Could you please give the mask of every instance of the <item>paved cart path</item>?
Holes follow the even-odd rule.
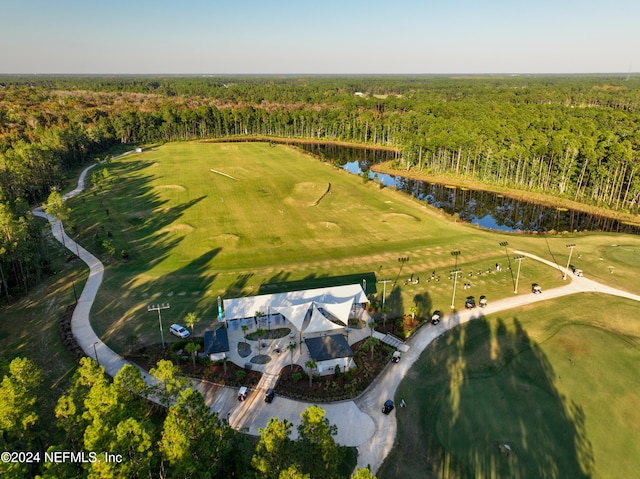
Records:
[[[382,402],[393,397],[400,382],[425,348],[436,338],[448,329],[483,316],[562,296],[585,292],[594,292],[618,296],[639,301],[640,296],[601,284],[583,277],[576,277],[568,270],[540,257],[521,251],[514,252],[546,264],[569,278],[567,284],[538,295],[527,293],[490,302],[485,308],[459,311],[455,310],[445,315],[437,326],[427,324],[407,341],[408,348],[399,363],[390,363],[367,390],[358,399],[322,405],[329,420],[338,426],[337,443],[348,446],[356,446],[359,451],[357,467],[370,467],[374,475],[392,448],[396,436],[397,426],[394,410],[389,416],[381,414]],[[34,215],[46,218],[50,221],[53,236],[89,266],[89,275],[72,317],[72,332],[76,340],[87,356],[97,359],[112,378],[126,364],[131,364],[101,341],[92,328],[90,321],[90,312],[103,278],[104,266],[98,259],[78,244],[64,232],[59,221],[45,214],[41,206],[33,211]],[[258,434],[258,429],[265,427],[272,416],[287,419],[295,425],[300,424],[300,414],[311,404],[278,397],[270,405],[263,401],[263,391],[252,391],[245,402],[237,402],[237,389],[218,386],[206,382],[194,380],[194,387],[203,393],[208,405],[235,428],[253,434]],[[290,362],[289,353],[282,352],[265,373],[271,374]],[[84,190],[85,177],[93,165],[83,171],[74,190],[64,195],[65,200],[77,195]],[[293,361],[304,364],[303,348],[298,348]],[[145,380],[151,384],[154,380],[145,372]]]

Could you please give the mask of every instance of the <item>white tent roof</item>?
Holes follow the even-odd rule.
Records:
[[[316,303],[318,307],[323,309],[332,315],[337,319],[344,323],[344,327],[348,324],[348,320],[354,301],[354,297],[345,301],[337,303]]]
[[[309,309],[312,306],[313,302],[308,302],[301,304],[297,305],[288,307],[284,307],[270,308],[274,311],[281,314],[295,326],[298,330],[302,330],[302,327],[306,316]]]
[[[349,285],[290,292],[239,298],[223,299],[225,319],[230,320],[255,317],[256,310],[265,313],[271,311],[271,313],[278,312],[283,308],[291,308],[296,305],[302,305],[307,304],[307,311],[311,302],[315,302],[322,308],[346,324],[351,306],[355,300],[358,303],[365,303],[369,302],[360,284]],[[298,317],[293,311],[289,311],[292,316]],[[288,319],[293,322],[290,317],[282,313]]]
[[[333,330],[336,329],[341,329],[344,327],[333,322],[328,319],[320,312],[314,303],[312,307],[312,312],[311,319],[308,326],[302,331],[305,333],[315,333]]]

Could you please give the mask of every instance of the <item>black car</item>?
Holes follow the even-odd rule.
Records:
[[[273,400],[275,396],[275,391],[272,389],[268,389],[266,393],[264,401],[267,403],[271,403]]]
[[[382,410],[383,413],[388,415],[394,408],[394,404],[392,400],[386,400],[384,404]]]
[[[476,307],[475,298],[472,296],[468,296],[465,303],[465,308],[468,309],[472,309]]]

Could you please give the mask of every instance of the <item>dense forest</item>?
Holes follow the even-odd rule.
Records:
[[[397,148],[401,155],[396,167],[417,170],[427,174],[448,175],[549,194],[632,214],[640,212],[640,76],[583,76],[443,77],[439,76],[279,77],[74,77],[0,77],[0,297],[25,290],[48,269],[40,235],[27,208],[47,199],[52,187],[62,185],[65,172],[103,155],[116,144],[145,144],[181,140],[253,136],[340,141]]]
[[[256,441],[230,427],[226,420],[211,412],[200,392],[193,389],[187,378],[178,374],[179,368],[169,361],[162,360],[149,372],[157,379],[154,387],[146,384],[139,369],[129,365],[121,369],[112,382],[95,360],[84,357],[65,393],[51,401],[42,401],[42,396],[50,398],[51,393],[43,390],[42,373],[28,358],[17,358],[7,364],[0,361],[0,436],[0,449],[3,453],[0,463],[0,476],[9,478],[38,477],[45,479],[112,478],[209,478],[336,479],[349,477],[354,464],[353,457],[349,458],[347,449],[336,444],[333,437],[337,432],[337,426],[330,424],[321,407],[311,406],[302,413],[297,439],[290,438],[294,426],[289,421],[272,418]],[[350,476],[354,479],[374,479],[367,469],[358,469]],[[150,403],[145,397],[154,397],[157,403]]]

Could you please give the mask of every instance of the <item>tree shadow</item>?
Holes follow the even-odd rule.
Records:
[[[586,434],[584,410],[561,393],[556,386],[558,378],[542,349],[528,335],[517,318],[491,320],[479,317],[448,331],[432,343],[422,354],[399,387],[396,397],[406,399],[408,406],[397,411],[398,427],[397,442],[378,473],[379,478],[411,477],[581,478],[589,478],[593,472],[594,460],[591,444]]]

